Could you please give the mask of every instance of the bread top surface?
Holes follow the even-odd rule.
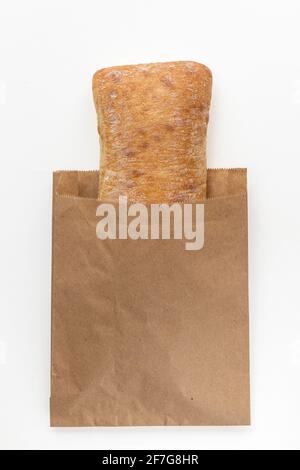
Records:
[[[212,77],[210,70],[204,65],[190,61],[128,65],[104,68],[95,73],[93,79],[93,94],[98,117],[98,127],[101,141],[102,195],[106,197],[105,188],[113,181],[121,187],[140,187],[139,195],[143,196],[143,191],[149,191],[148,184],[154,185],[151,191],[155,193],[155,184],[161,192],[169,179],[174,180],[174,192],[178,189],[182,196],[182,186],[186,185],[190,188],[202,186],[205,192],[206,180],[206,170],[205,147],[208,116],[211,97]],[[185,177],[189,171],[189,178]]]

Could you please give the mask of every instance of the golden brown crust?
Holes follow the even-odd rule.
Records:
[[[206,196],[206,158],[205,153],[207,124],[211,95],[212,74],[206,66],[193,62],[169,62],[112,67],[100,70],[93,76],[93,91],[98,120],[98,126],[101,143],[101,164],[99,198],[103,200],[116,200],[121,195],[126,195],[130,201],[150,203],[201,200]]]

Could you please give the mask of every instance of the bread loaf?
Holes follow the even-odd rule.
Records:
[[[206,193],[206,135],[211,94],[212,77],[208,68],[195,62],[182,61],[174,62],[111,67],[97,71],[93,78],[93,94],[97,113],[101,150],[101,166],[99,184],[99,199],[109,201],[117,201],[120,195],[127,196],[130,202],[157,203],[192,202],[205,199]]]

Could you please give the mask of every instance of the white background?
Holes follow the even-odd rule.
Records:
[[[0,189],[1,193],[0,258],[0,448],[62,448],[123,449],[148,448],[219,449],[300,448],[300,302],[299,297],[300,228],[299,215],[300,189],[300,52],[300,2],[296,0],[114,0],[104,1],[28,0],[0,0]],[[49,429],[50,302],[51,254],[51,172],[56,169],[89,169],[98,167],[98,142],[91,88],[92,75],[99,68],[111,65],[187,59],[206,63],[213,70],[214,82],[208,141],[208,162],[211,167],[249,167],[249,215],[252,423],[251,428],[187,428]]]

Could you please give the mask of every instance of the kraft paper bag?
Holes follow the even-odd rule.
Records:
[[[53,222],[51,415],[51,426],[238,425],[248,425],[250,421],[248,315],[247,216],[247,194],[246,169],[208,170],[208,197],[205,203],[205,234],[204,247],[198,251],[185,251],[185,240],[100,240],[96,237],[98,172],[67,171],[54,173]]]

